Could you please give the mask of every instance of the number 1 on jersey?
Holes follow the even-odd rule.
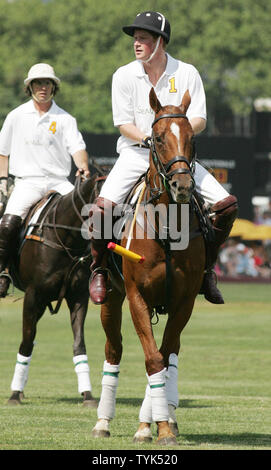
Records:
[[[174,77],[170,79],[169,78],[170,86],[171,84],[169,92],[172,93],[176,93],[177,91],[177,89],[175,87],[175,77]]]

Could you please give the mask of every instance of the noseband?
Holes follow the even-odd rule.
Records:
[[[155,166],[157,167],[156,162],[160,165],[160,174],[162,175],[163,179],[169,181],[173,175],[178,174],[189,174],[191,177],[194,185],[194,179],[193,177],[195,169],[195,155],[194,140],[192,141],[193,147],[193,152],[191,164],[184,156],[180,155],[176,156],[170,160],[167,164],[163,164],[157,152],[155,145],[153,133],[152,135],[151,146],[151,150]],[[155,119],[152,124],[152,128],[160,120],[166,118],[174,119],[175,118],[181,118],[188,119],[185,114],[177,113],[179,114],[164,114]],[[188,168],[181,168],[168,172],[172,165],[178,162],[184,162]]]

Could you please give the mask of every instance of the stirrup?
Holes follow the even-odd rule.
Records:
[[[14,295],[14,293],[15,289],[13,280],[10,274],[4,270],[0,274],[0,278],[3,277],[5,277],[9,279],[10,283],[12,286],[12,291],[11,295],[13,295]],[[9,284],[8,287],[7,292],[10,286]],[[10,295],[10,294],[7,293],[6,295]]]
[[[97,267],[92,271],[89,282],[91,283],[91,282],[96,274],[102,274],[106,276],[106,281],[110,280],[111,278],[111,273],[109,269],[107,268]]]

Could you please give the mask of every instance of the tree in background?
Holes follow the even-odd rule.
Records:
[[[121,0],[114,2],[106,0],[18,0],[8,1],[0,0],[0,98],[1,102],[0,124],[11,109],[26,100],[23,90],[23,81],[31,65],[38,62],[51,62],[62,81],[61,90],[58,96],[58,103],[77,117],[79,126],[82,131],[98,133],[116,133],[112,123],[111,104],[111,76],[117,68],[133,59],[132,39],[122,33],[122,26],[131,22],[137,13],[148,9],[160,11],[169,18],[172,28],[172,38],[167,51],[177,58],[195,65],[201,73],[206,90],[209,121],[211,128],[214,115],[226,109],[235,115],[246,116],[252,112],[254,100],[259,97],[269,97],[271,88],[271,29],[269,24],[271,15],[271,3],[264,0],[176,0],[132,0]]]

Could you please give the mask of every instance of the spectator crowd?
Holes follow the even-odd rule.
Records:
[[[220,251],[218,262],[215,268],[218,276],[223,277],[235,278],[246,277],[268,279],[271,281],[271,239],[248,241],[236,238],[229,238]],[[253,222],[258,225],[267,225],[271,226],[271,201],[268,210],[261,211],[259,207],[255,207]]]

